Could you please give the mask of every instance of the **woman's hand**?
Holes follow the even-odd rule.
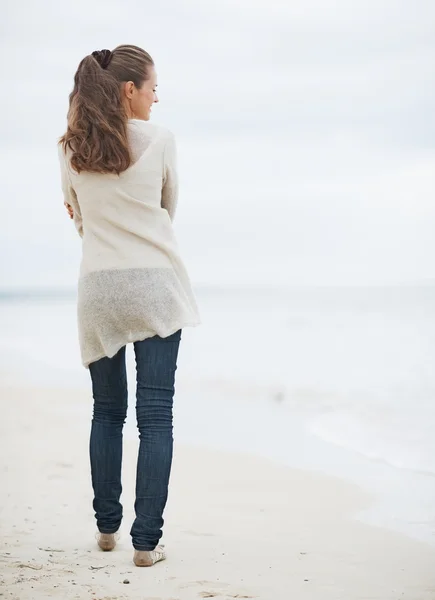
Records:
[[[74,214],[73,209],[67,202],[64,202],[64,204],[66,208],[69,215],[70,219],[72,219],[74,218]]]

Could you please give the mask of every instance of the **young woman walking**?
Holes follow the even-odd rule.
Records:
[[[163,513],[167,499],[173,447],[172,411],[177,360],[182,328],[200,324],[200,317],[187,272],[180,257],[172,225],[177,203],[176,149],[173,135],[166,129],[149,123],[152,107],[158,100],[156,93],[157,80],[153,59],[142,48],[124,44],[112,50],[96,51],[82,60],[76,72],[70,100],[66,132],[59,142],[62,187],[66,206],[82,239],[82,258],[78,289],[78,319],[80,344],[83,364],[90,369],[94,402],[90,444],[91,471],[99,546],[104,550],[113,550],[122,518],[121,491],[122,432],[127,410],[126,343],[134,343],[137,373],[136,408],[140,442],[137,466],[135,511],[136,517],[131,529],[135,565],[148,567],[165,558],[164,547],[158,544],[162,535]]]

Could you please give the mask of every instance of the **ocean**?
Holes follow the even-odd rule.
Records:
[[[307,468],[346,478],[360,485],[376,498],[373,505],[359,515],[362,520],[394,529],[435,545],[435,375],[435,286],[332,287],[200,286],[195,288],[203,325],[183,331],[177,374],[175,413],[175,435],[178,442],[264,456],[296,468]],[[3,383],[33,385],[65,389],[89,389],[89,373],[81,366],[77,338],[74,294],[54,292],[3,294],[0,304],[0,339],[1,378]],[[131,399],[135,394],[132,347],[128,351]],[[126,435],[136,435],[132,399]],[[88,427],[91,408],[91,399],[83,427]]]

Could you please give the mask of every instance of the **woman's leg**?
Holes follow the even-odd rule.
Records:
[[[119,529],[122,518],[122,506],[120,502],[121,491],[122,433],[127,411],[127,383],[124,346],[112,359],[106,357],[91,364],[89,368],[91,373],[94,403],[94,409],[90,441],[90,452],[92,483],[94,491],[94,498],[93,505],[99,531],[103,533],[114,533]]]
[[[136,517],[131,530],[133,545],[136,550],[143,551],[154,550],[162,536],[163,514],[167,499],[173,448],[173,401],[178,352],[181,336],[181,329],[167,338],[156,336],[134,344],[137,368],[137,402],[136,406],[140,443],[137,468],[135,513]]]

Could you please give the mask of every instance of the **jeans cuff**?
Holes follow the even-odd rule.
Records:
[[[156,546],[148,545],[141,545],[133,544],[134,549],[138,551],[151,551],[155,550]]]
[[[99,532],[105,534],[114,534],[118,532],[119,528],[120,527],[112,528],[106,528],[102,527],[104,528],[99,528]]]

